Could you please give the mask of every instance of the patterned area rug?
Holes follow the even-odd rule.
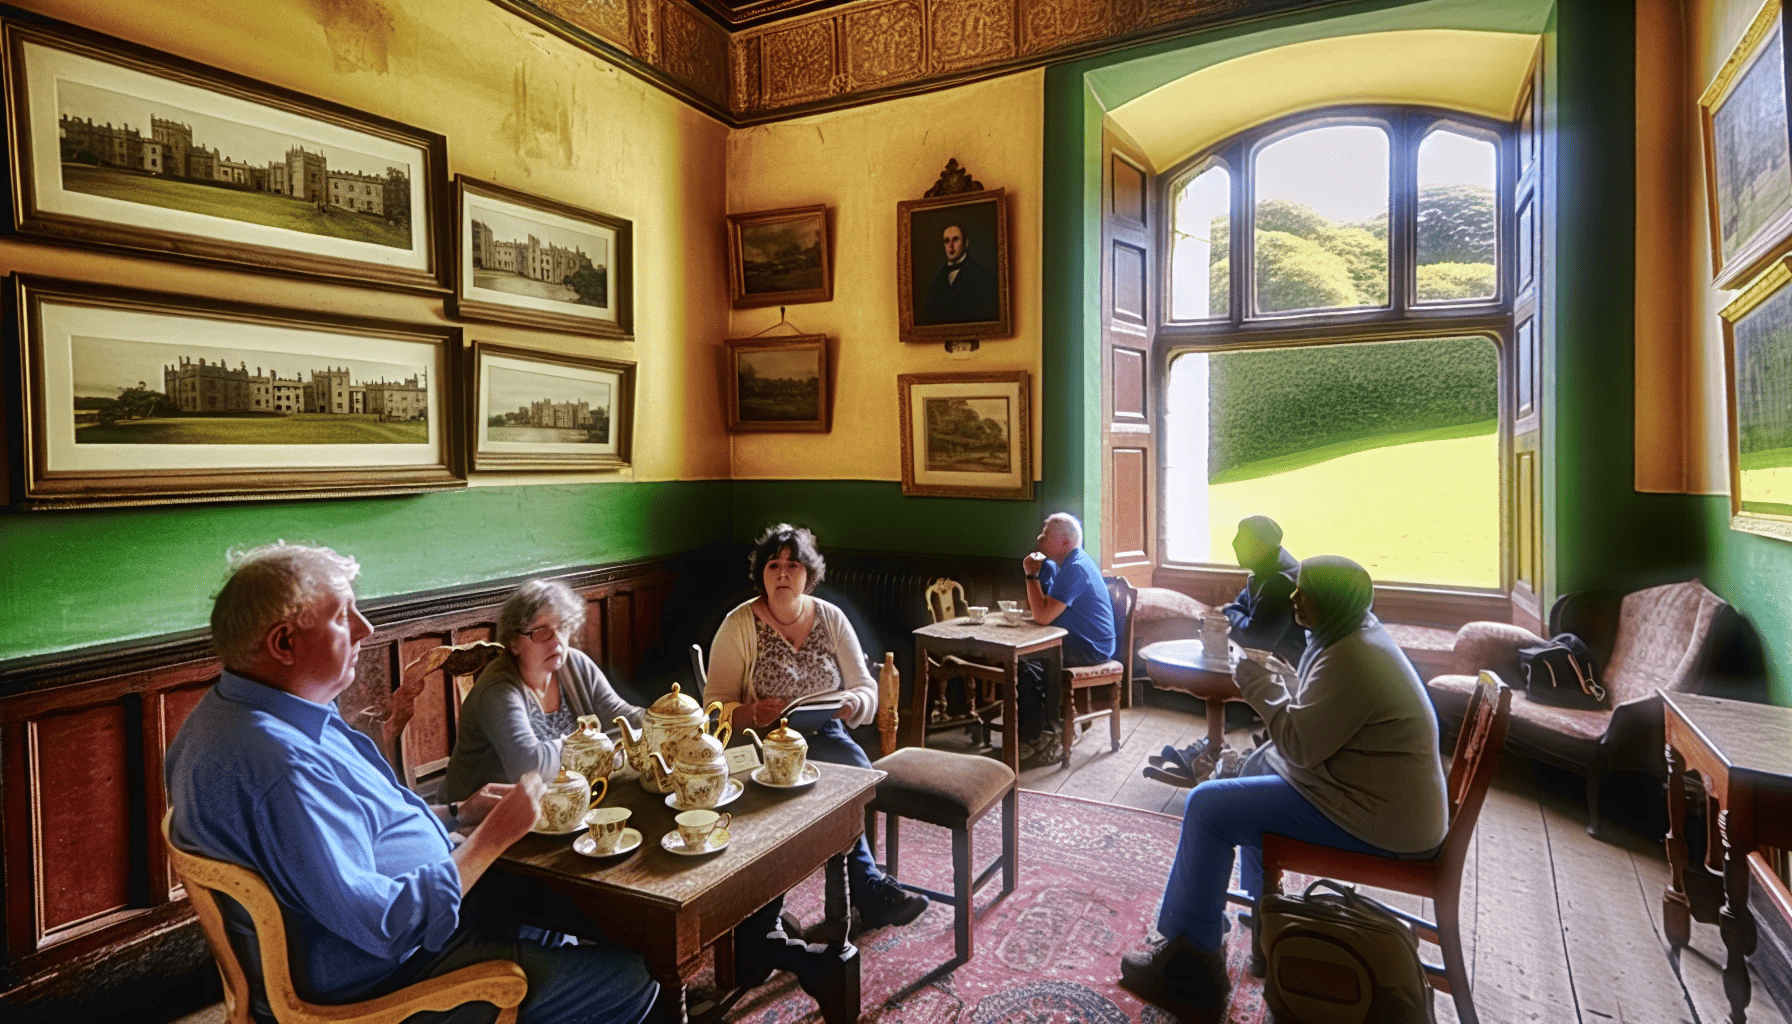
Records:
[[[1020,877],[1015,892],[1001,899],[999,872],[979,894],[974,922],[974,957],[950,974],[917,987],[916,983],[952,957],[952,907],[935,903],[911,926],[880,929],[861,940],[862,1021],[888,1024],[1106,1024],[1171,1022],[1176,1018],[1118,986],[1119,956],[1146,943],[1177,843],[1181,821],[1170,816],[1042,793],[1022,792]],[[906,820],[902,824],[900,876],[939,891],[951,890],[950,834],[946,830]],[[735,1006],[732,1020],[762,1024],[822,1020],[816,1005],[789,974],[780,973]],[[1259,981],[1248,974],[1248,931],[1234,927],[1228,949],[1233,987],[1228,1024],[1261,1024],[1265,1017]],[[819,873],[794,890],[786,906],[807,924],[821,917],[822,881]],[[974,863],[980,868],[1000,851],[1000,821],[991,815],[976,828]]]

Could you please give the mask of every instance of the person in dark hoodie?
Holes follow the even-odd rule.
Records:
[[[1240,565],[1251,573],[1235,600],[1219,609],[1231,622],[1230,638],[1244,647],[1269,651],[1291,663],[1298,662],[1307,642],[1306,631],[1295,622],[1290,601],[1300,563],[1282,546],[1283,532],[1278,524],[1267,516],[1254,515],[1240,521],[1232,546]]]

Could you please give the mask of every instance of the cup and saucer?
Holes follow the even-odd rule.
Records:
[[[725,849],[732,837],[727,827],[731,822],[731,816],[706,809],[681,812],[675,819],[676,828],[662,836],[661,845],[668,852],[683,856],[702,856]]]
[[[744,791],[744,784],[737,778],[729,778],[722,795],[713,806],[720,807],[731,803],[742,795]],[[666,806],[676,811],[694,810],[703,808],[693,808],[679,802],[679,794],[675,791],[666,795],[665,802]]]
[[[576,839],[573,845],[574,851],[584,856],[600,859],[618,856],[634,851],[640,847],[644,838],[640,830],[630,827],[624,829],[615,848],[604,852],[598,852],[595,841],[589,832]]]
[[[797,779],[789,783],[778,783],[770,780],[770,765],[763,765],[751,771],[750,778],[755,782],[766,787],[776,789],[800,789],[813,785],[819,778],[819,769],[813,762],[805,763]]]

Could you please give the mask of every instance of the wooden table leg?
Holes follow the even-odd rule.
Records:
[[[1019,728],[1018,698],[1019,676],[1019,656],[1011,650],[1005,667],[1006,679],[1003,701],[1002,753],[1004,762],[1019,776],[1018,734]]]
[[[1730,1003],[1732,1024],[1744,1024],[1751,995],[1751,983],[1745,958],[1754,952],[1757,944],[1757,926],[1748,904],[1749,885],[1748,854],[1753,847],[1747,835],[1736,833],[1737,828],[1747,832],[1735,814],[1737,807],[1721,811],[1718,818],[1724,849],[1725,902],[1719,916],[1719,927],[1727,955],[1724,977],[1724,987]],[[1732,800],[1741,795],[1732,790]]]
[[[686,989],[682,978],[676,969],[667,970],[650,966],[650,973],[661,986],[661,991],[650,1014],[654,1024],[687,1024]]]
[[[1685,836],[1685,759],[1670,743],[1666,748],[1666,759],[1669,771],[1667,790],[1668,830],[1664,840],[1670,871],[1669,887],[1663,893],[1663,918],[1664,934],[1673,950],[1684,947],[1690,940],[1691,907],[1685,882],[1688,851]]]
[[[812,969],[797,973],[799,982],[807,993],[816,1000],[827,1024],[855,1024],[860,1014],[861,1002],[859,950],[848,939],[845,926],[836,931],[821,962]],[[825,912],[827,920],[845,922],[849,913],[845,857],[837,856],[829,859],[825,874]]]
[[[1224,745],[1224,720],[1226,700],[1211,698],[1207,700],[1208,751],[1216,757]]]
[[[908,745],[925,747],[926,743],[928,716],[927,697],[930,686],[930,677],[927,641],[917,636],[915,644],[915,678],[907,722],[899,722],[899,727],[908,732]],[[886,755],[893,752],[885,751]]]

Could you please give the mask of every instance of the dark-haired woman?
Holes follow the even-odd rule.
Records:
[[[1178,847],[1156,927],[1166,941],[1122,958],[1122,983],[1150,1001],[1171,1005],[1197,1020],[1223,1009],[1229,983],[1221,941],[1227,884],[1237,851],[1241,886],[1254,897],[1261,890],[1261,835],[1270,832],[1333,848],[1388,856],[1421,855],[1441,844],[1447,825],[1447,808],[1436,721],[1424,687],[1407,658],[1369,611],[1374,591],[1363,567],[1340,556],[1322,556],[1301,561],[1292,598],[1294,616],[1310,633],[1297,670],[1276,658],[1268,666],[1242,660],[1233,673],[1242,695],[1265,720],[1271,739],[1262,774],[1205,782],[1190,791]]]
[[[759,595],[735,608],[724,620],[712,644],[705,701],[739,702],[733,714],[734,726],[775,726],[779,711],[795,699],[815,693],[841,691],[845,702],[835,718],[806,735],[810,760],[870,768],[871,761],[848,733],[848,727],[872,722],[879,704],[876,682],[870,677],[859,641],[841,609],[810,594],[825,576],[825,564],[808,529],[779,524],[765,531],[750,554],[750,573]],[[914,921],[928,906],[927,897],[899,888],[878,868],[863,837],[847,856],[854,933]]]

